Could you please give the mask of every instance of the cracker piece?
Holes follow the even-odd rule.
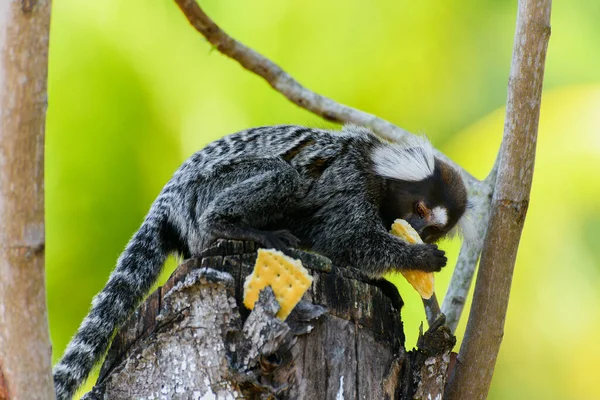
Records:
[[[434,292],[434,277],[433,273],[426,272],[418,270],[402,270],[401,273],[405,278],[420,295],[424,299],[430,299]],[[418,234],[407,221],[400,219],[396,219],[393,224],[391,229],[391,233],[407,242],[412,244],[419,243],[423,243]]]
[[[257,259],[252,273],[246,278],[244,286],[244,305],[249,309],[253,309],[255,303],[258,299],[259,292],[267,286],[271,287],[280,306],[277,317],[284,321],[312,283],[313,279],[306,268],[303,267],[301,261],[290,257],[279,251],[271,249],[259,249]]]

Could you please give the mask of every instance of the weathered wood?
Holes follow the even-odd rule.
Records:
[[[410,353],[412,379],[411,382],[415,385],[411,388],[413,393],[412,397],[416,399],[423,399],[442,400],[447,379],[452,349],[456,343],[456,339],[452,334],[450,328],[446,326],[445,316],[441,315],[430,327],[426,334],[420,334],[417,345],[418,349]]]
[[[292,251],[312,273],[315,282],[284,323],[275,317],[278,307],[270,289],[262,292],[257,307],[250,313],[242,304],[243,282],[253,267],[256,256],[254,243],[221,240],[200,258],[185,261],[164,285],[151,295],[116,336],[101,371],[98,383],[85,399],[174,398],[200,398],[206,395],[227,398],[332,399],[352,398],[369,399],[413,398],[413,393],[442,393],[448,354],[455,337],[437,326],[422,338],[425,350],[407,353],[404,348],[404,335],[399,310],[403,303],[395,287],[386,281],[372,281],[354,270],[335,268],[325,257],[298,251]],[[442,331],[448,336],[442,349],[430,345],[425,339],[439,340]],[[415,385],[415,377],[432,376],[423,386]]]

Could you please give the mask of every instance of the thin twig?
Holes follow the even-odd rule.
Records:
[[[478,205],[471,216],[477,221],[477,235],[481,240],[474,244],[463,243],[459,255],[447,292],[442,305],[442,312],[446,317],[446,324],[453,333],[455,332],[465,305],[467,297],[472,281],[483,243],[483,239],[486,235],[489,221],[490,204],[496,180],[498,167],[497,160],[491,171],[486,179],[480,183],[472,184],[469,188],[469,197],[479,199],[483,204]]]
[[[450,400],[486,398],[488,393],[502,339],[514,267],[521,234],[528,206],[533,174],[546,53],[550,34],[551,0],[520,0],[519,4],[511,70],[510,75],[504,133],[488,231],[483,250],[473,300],[466,331],[456,364],[449,382],[445,398]]]
[[[229,36],[207,16],[195,0],[174,0],[191,25],[200,33],[221,53],[233,59],[246,69],[260,76],[277,91],[295,104],[329,121],[339,123],[350,123],[368,127],[381,136],[392,141],[400,141],[411,133],[386,120],[369,113],[344,105],[310,90],[303,86],[283,69],[267,58]],[[469,185],[479,181],[439,151],[436,155],[450,164],[461,172]]]
[[[280,67],[262,55],[232,38],[228,35],[207,16],[195,0],[174,0],[178,5],[192,26],[206,38],[217,50],[240,63],[242,67],[264,78],[272,87],[298,106],[314,113],[329,121],[340,123],[352,123],[369,127],[392,140],[398,140],[410,133],[374,115],[337,103],[331,99],[311,91],[304,87]]]
[[[429,327],[431,328],[435,322],[440,316],[441,312],[438,300],[435,293],[433,293],[430,299],[422,299],[424,307],[426,318],[428,322]]]

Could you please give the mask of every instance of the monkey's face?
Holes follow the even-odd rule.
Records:
[[[459,218],[455,218],[455,221],[450,221],[449,216],[451,212],[445,205],[428,203],[429,199],[423,198],[413,204],[414,210],[404,218],[419,234],[423,241],[427,243],[433,243],[437,241],[447,234],[454,226]]]
[[[419,234],[424,242],[433,243],[445,236],[455,226],[466,210],[467,202],[467,196],[465,186],[459,174],[446,164],[436,160],[434,174],[420,181],[413,182],[390,180],[386,181],[386,192],[381,207],[383,222],[389,227],[395,218],[401,218],[407,221]]]

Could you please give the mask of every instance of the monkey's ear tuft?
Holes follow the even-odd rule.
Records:
[[[483,223],[482,218],[482,212],[483,202],[481,198],[475,197],[470,197],[468,200],[465,212],[458,222],[457,225],[457,229],[460,236],[462,236],[466,245],[472,248],[480,248],[481,245],[484,238],[482,238],[478,228],[481,223]]]
[[[401,143],[382,143],[373,150],[372,157],[375,172],[379,175],[387,178],[411,182],[412,181],[421,181],[433,175],[435,166],[435,162],[433,146],[425,136],[411,135]]]

